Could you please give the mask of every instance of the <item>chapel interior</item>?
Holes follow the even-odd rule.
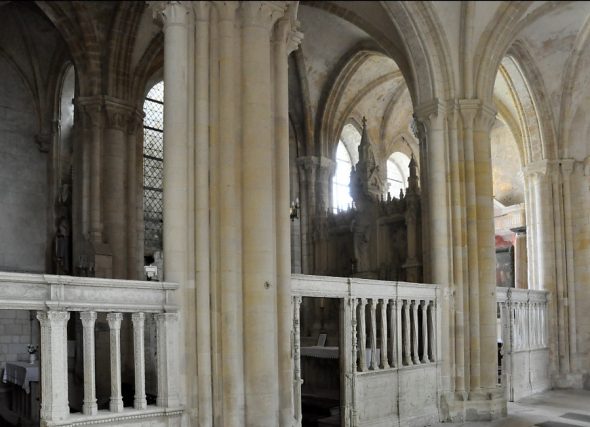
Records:
[[[549,392],[590,396],[590,2],[554,1],[0,1],[0,377],[0,426],[233,426],[240,427],[417,426],[506,419],[515,403]],[[590,412],[583,408],[569,417],[579,423],[538,425],[590,425]]]

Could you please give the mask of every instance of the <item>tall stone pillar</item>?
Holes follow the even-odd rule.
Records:
[[[211,336],[211,285],[210,242],[211,236],[209,214],[210,216],[209,164],[210,152],[209,147],[210,139],[209,70],[210,64],[209,51],[211,6],[209,2],[194,2],[196,40],[195,41],[195,164],[194,172],[195,192],[195,278],[196,293],[197,359],[198,415],[199,425],[205,427],[213,426]]]
[[[293,327],[292,313],[291,280],[291,223],[284,219],[290,216],[290,166],[288,102],[288,54],[297,47],[301,39],[301,34],[294,28],[295,10],[295,5],[291,5],[287,15],[280,19],[274,29],[272,58],[274,74],[274,125],[276,146],[274,175],[276,184],[276,194],[275,211],[277,227],[276,243],[277,251],[277,296],[278,314],[277,325],[278,329],[279,393],[279,426],[288,426],[292,424],[294,411],[293,404],[293,366],[291,346],[291,331]]]
[[[423,182],[427,188],[423,188],[423,225],[425,270],[425,280],[442,285],[441,318],[443,331],[448,334],[448,339],[443,338],[441,345],[444,356],[440,372],[446,411],[445,418],[456,420],[489,419],[505,414],[506,402],[496,386],[496,313],[495,298],[493,204],[490,143],[489,134],[495,119],[495,111],[476,99],[451,101],[444,107],[437,102],[415,109],[421,145]]]
[[[190,17],[190,3],[172,1],[153,3],[154,13],[163,22],[164,42],[164,103],[163,186],[163,232],[164,280],[180,283],[180,292],[176,293],[179,305],[182,328],[180,343],[182,350],[177,353],[180,360],[182,382],[178,386],[179,395],[184,397],[190,418],[194,418],[196,404],[196,366],[184,362],[188,355],[194,355],[196,350],[196,335],[194,318],[195,306],[194,286],[188,285],[188,259],[187,255],[189,242],[188,229],[189,208],[188,203],[188,117],[187,113],[189,104],[188,83],[188,45]]]
[[[515,272],[514,276],[515,284],[515,288],[522,289],[528,289],[527,274],[528,269],[527,256],[527,240],[526,227],[519,227],[510,230],[515,233],[514,252],[514,266]]]
[[[116,100],[106,99],[104,105],[106,119],[105,124],[103,144],[102,168],[103,184],[101,202],[104,219],[105,236],[110,248],[110,252],[112,256],[112,278],[126,279],[128,266],[128,250],[127,245],[128,237],[127,233],[128,229],[127,205],[128,195],[128,175],[127,166],[130,162],[128,158],[128,144],[127,131],[130,117],[133,112],[130,108]]]
[[[270,42],[270,31],[275,21],[283,12],[280,6],[264,2],[241,2],[240,9],[242,28],[242,105],[243,109],[242,136],[243,155],[242,186],[244,194],[242,219],[245,226],[243,237],[244,355],[245,368],[246,426],[278,426],[278,360],[276,356],[277,324],[277,259],[275,237],[277,230],[277,224],[274,218],[275,189],[273,165],[274,139],[272,132],[272,100]]]

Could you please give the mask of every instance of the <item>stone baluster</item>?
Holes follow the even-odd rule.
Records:
[[[361,297],[359,307],[359,317],[358,315],[359,323],[359,341],[358,339],[360,356],[359,365],[360,371],[363,372],[367,371],[366,350],[366,317],[365,313],[366,299]]]
[[[426,301],[420,301],[420,308],[422,324],[421,332],[423,348],[421,362],[424,363],[429,363],[428,351],[429,353],[429,339],[427,307],[428,307]]]
[[[97,314],[93,311],[79,313],[83,328],[83,353],[84,375],[84,398],[82,412],[86,415],[97,415],[97,405],[95,381],[95,332],[94,330]]]
[[[388,336],[387,313],[387,309],[388,299],[382,299],[380,305],[381,323],[381,368],[385,369],[389,368],[388,357]]]
[[[300,343],[300,309],[302,297],[298,296],[293,299],[293,343],[294,375],[294,385],[293,383],[294,391],[293,395],[294,397],[294,416],[296,421],[296,425],[300,426],[302,422],[301,391],[301,386],[303,382],[301,375]]]
[[[412,365],[411,352],[411,337],[410,332],[411,328],[410,319],[410,300],[403,300],[403,356],[403,365]]]
[[[391,362],[390,367],[397,367],[398,363],[397,350],[396,341],[397,343],[397,327],[395,327],[399,324],[397,321],[397,304],[396,300],[392,299],[389,302],[389,340]]]
[[[110,330],[110,351],[111,373],[111,394],[109,408],[111,412],[123,412],[123,405],[121,383],[121,363],[120,340],[120,329],[123,316],[121,313],[107,313],[107,319]]]
[[[43,312],[39,311],[36,316],[40,323],[41,335],[41,418],[46,422],[50,421],[55,422],[65,420],[69,415],[67,368],[67,332],[66,328],[69,317],[69,312],[63,311],[53,311]]]
[[[157,387],[158,391],[156,404],[160,407],[178,407],[179,403],[178,388],[179,379],[178,370],[178,338],[177,333],[178,317],[178,313],[161,313],[155,315],[157,326]]]
[[[428,330],[429,344],[429,351],[427,354],[428,359],[433,362],[436,361],[436,335],[435,322],[436,306],[434,301],[430,301],[427,307]]]
[[[134,352],[135,391],[134,402],[134,409],[146,409],[147,403],[145,389],[145,362],[144,339],[145,313],[133,313],[132,316],[133,330]]]
[[[536,348],[538,345],[537,336],[538,324],[536,316],[536,303],[532,302],[529,305],[529,321],[531,333],[530,342],[530,348]]]
[[[418,314],[418,301],[412,300],[411,306],[412,316],[411,324],[412,332],[412,356],[414,365],[420,364],[419,353],[418,339],[419,339]]]
[[[377,355],[377,332],[376,311],[376,307],[378,300],[374,298],[370,298],[370,317],[371,325],[370,344],[371,352],[370,369],[377,370],[379,366]]]
[[[357,361],[358,355],[358,350],[357,327],[357,306],[358,302],[357,298],[352,298],[351,300],[352,308],[351,306],[352,324],[352,372],[357,372],[358,360]]]

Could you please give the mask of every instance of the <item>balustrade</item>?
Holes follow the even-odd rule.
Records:
[[[41,329],[41,423],[64,426],[83,424],[121,425],[126,419],[171,418],[180,416],[182,410],[179,406],[177,386],[179,379],[178,374],[177,307],[170,303],[172,293],[179,286],[170,283],[115,280],[59,276],[0,273],[0,308],[36,310]],[[68,401],[67,328],[70,312],[79,311],[82,329],[84,392],[81,413],[70,413]],[[96,322],[99,313],[105,313],[109,331],[111,393],[108,410],[99,410],[97,404],[95,338]],[[133,324],[133,350],[135,391],[133,408],[124,408],[121,381],[121,325],[128,318]],[[145,382],[145,354],[144,331],[146,316],[155,316],[157,327],[157,393],[156,406],[147,405]]]

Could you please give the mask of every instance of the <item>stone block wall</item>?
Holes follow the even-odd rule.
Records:
[[[28,354],[27,345],[31,343],[31,324],[29,311],[23,310],[0,310],[0,371],[4,370],[5,362],[22,361],[28,360]]]

